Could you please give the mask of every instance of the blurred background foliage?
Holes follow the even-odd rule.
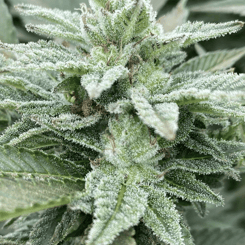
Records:
[[[242,179],[239,183],[231,179],[221,180],[225,183],[223,189],[218,186],[217,191],[223,195],[226,204],[225,207],[216,207],[212,205],[205,207],[199,207],[201,210],[202,218],[198,216],[194,210],[187,203],[185,208],[187,212],[186,217],[195,240],[196,245],[208,245],[212,244],[219,245],[245,245],[245,174],[241,173]],[[180,0],[152,0],[153,7],[158,13],[157,19],[165,15],[165,22],[177,21],[174,25],[187,20],[191,21],[218,22],[224,22],[238,19],[245,22],[245,0],[188,0],[181,0],[179,8],[176,7]],[[70,10],[79,9],[79,5],[81,1],[88,4],[88,0],[0,0],[0,40],[4,42],[13,43],[24,43],[41,39],[47,39],[46,37],[42,37],[32,33],[28,33],[25,29],[25,24],[32,22],[36,24],[40,21],[29,17],[20,16],[14,8],[14,4],[25,3],[38,5],[49,8],[57,8],[65,10]],[[198,55],[206,51],[212,51],[226,49],[240,48],[245,46],[245,27],[243,30],[235,34],[212,40],[200,43],[200,46],[193,46],[187,49],[188,59]],[[13,111],[8,111],[0,110],[0,132],[19,118],[19,115]],[[240,73],[245,73],[245,56],[234,65],[235,72]],[[239,130],[240,140],[244,140],[244,128],[235,129]],[[0,229],[0,235],[6,233],[9,229]],[[22,227],[23,233],[29,227]],[[12,54],[4,53],[5,57]],[[0,223],[0,228],[4,224]],[[234,132],[235,127],[231,128]]]
[[[189,15],[188,20],[195,21],[214,22],[214,23],[230,21],[239,19],[245,23],[245,0],[188,0],[187,7],[190,11]],[[245,27],[240,32],[220,38],[207,41],[201,42],[200,43],[206,51],[213,51],[223,49],[230,49],[244,47],[245,45]],[[167,13],[177,5],[179,1],[177,0],[168,0],[164,7],[160,9],[158,13],[158,17],[165,15]],[[245,73],[245,56],[235,64],[235,71],[238,73]],[[190,58],[197,55],[193,46],[188,49],[188,54]],[[222,6],[226,6],[226,11],[222,9]],[[208,8],[203,8],[206,6],[211,6]],[[217,11],[211,12],[212,9]]]

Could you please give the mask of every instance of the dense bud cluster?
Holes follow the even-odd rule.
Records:
[[[83,4],[77,12],[46,9],[37,6],[20,4],[16,7],[21,13],[47,20],[49,24],[28,24],[26,30],[51,37],[66,39],[65,43],[41,40],[36,43],[18,44],[0,43],[0,48],[13,52],[15,59],[7,59],[4,55],[0,55],[0,109],[17,111],[22,117],[0,135],[0,198],[0,216],[2,220],[32,213],[15,224],[16,231],[29,222],[31,228],[26,230],[25,236],[10,234],[0,241],[23,242],[18,244],[67,244],[107,245],[130,244],[151,245],[155,244],[188,245],[194,244],[183,214],[183,203],[193,205],[201,217],[206,214],[206,203],[224,205],[222,197],[213,190],[225,175],[239,180],[239,171],[235,169],[245,152],[245,144],[238,141],[240,136],[233,133],[235,128],[243,125],[245,115],[244,102],[245,76],[232,73],[228,69],[244,54],[244,50],[217,51],[186,61],[186,53],[182,50],[191,44],[237,32],[244,24],[238,21],[216,24],[195,23],[187,22],[171,31],[164,32],[162,24],[157,21],[149,0],[90,0],[90,8]]]

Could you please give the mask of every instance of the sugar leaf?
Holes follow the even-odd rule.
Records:
[[[144,216],[143,220],[146,225],[153,230],[153,231],[162,241],[171,245],[184,245],[184,244],[181,232],[181,228],[179,224],[180,216],[176,210],[173,202],[168,198],[167,198],[165,194],[160,191],[156,189],[151,191],[149,198],[149,203]]]
[[[200,181],[195,178],[195,175],[186,172],[182,170],[175,170],[171,171],[165,175],[165,181],[161,184],[157,184],[157,186],[162,187],[164,190],[172,195],[175,195],[184,199],[185,200],[202,202],[211,203],[217,205],[223,205],[223,199],[217,194],[212,191],[207,185]],[[178,179],[176,179],[177,174],[178,175]]]
[[[234,21],[216,24],[209,23],[199,22],[192,23],[188,21],[188,22],[180,26],[179,26],[169,34],[167,35],[171,36],[178,35],[182,35],[186,37],[186,39],[183,44],[183,47],[186,47],[190,45],[201,41],[208,40],[212,38],[214,38],[237,32],[238,31],[243,27],[244,23],[239,21]]]
[[[149,126],[154,128],[156,133],[165,138],[169,140],[173,140],[175,139],[175,135],[178,128],[177,121],[178,123],[179,109],[176,103],[164,103],[156,104],[155,106],[151,106],[151,105],[140,93],[135,90],[133,90],[131,98],[133,103],[138,112],[138,114],[142,121]]]
[[[121,183],[116,177],[106,177],[101,180],[97,190],[95,192],[95,199],[96,197],[95,205],[96,207],[95,211],[95,215],[96,219],[90,232],[88,240],[88,245],[93,244],[110,244],[114,239],[122,230],[126,230],[130,227],[137,224],[144,213],[147,200],[145,192],[133,186],[126,186]]]

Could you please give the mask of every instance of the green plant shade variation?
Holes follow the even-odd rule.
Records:
[[[215,188],[222,179],[229,177],[239,180],[239,169],[245,154],[245,145],[242,141],[245,112],[245,75],[231,72],[232,65],[245,54],[244,48],[206,53],[187,62],[184,48],[199,42],[237,32],[245,25],[240,20],[222,23],[184,22],[185,17],[188,12],[185,8],[186,1],[181,1],[177,8],[183,12],[177,27],[164,31],[164,19],[158,22],[150,0],[89,0],[90,7],[83,3],[75,12],[52,9],[21,3],[15,7],[21,14],[45,20],[44,24],[30,24],[26,26],[28,31],[54,38],[54,40],[14,44],[0,42],[0,49],[12,53],[12,59],[1,53],[0,60],[0,108],[4,114],[14,111],[21,115],[19,119],[3,131],[0,138],[0,221],[8,220],[4,226],[8,231],[6,235],[0,237],[0,244],[53,245],[156,245],[195,245],[184,216],[185,206],[192,205],[201,217],[206,216],[206,203],[223,206],[225,201]],[[175,10],[167,17],[168,21],[179,11]]]

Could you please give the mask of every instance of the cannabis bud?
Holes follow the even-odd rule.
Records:
[[[77,12],[46,9],[37,6],[20,4],[16,8],[25,15],[34,16],[48,21],[52,24],[26,25],[28,31],[65,40],[64,42],[42,40],[25,44],[10,44],[0,43],[0,48],[11,52],[16,56],[12,59],[0,55],[0,109],[8,111],[17,111],[22,117],[0,135],[0,220],[12,219],[9,223],[16,228],[14,232],[0,238],[0,244],[67,245],[83,244],[90,245],[128,244],[151,245],[156,244],[187,245],[194,244],[183,214],[185,205],[192,205],[202,217],[206,214],[206,203],[223,205],[223,198],[213,190],[224,175],[239,180],[239,172],[236,168],[245,153],[245,144],[239,141],[239,135],[234,135],[234,129],[243,124],[245,115],[244,102],[245,76],[232,73],[229,69],[241,56],[238,50],[212,52],[187,61],[183,49],[198,42],[237,32],[244,24],[238,21],[216,24],[197,22],[187,22],[169,32],[164,32],[163,25],[156,21],[156,15],[149,0],[90,0],[90,9],[84,3]]]

